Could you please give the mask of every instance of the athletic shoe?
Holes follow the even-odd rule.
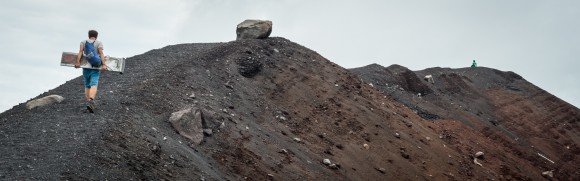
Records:
[[[88,102],[87,109],[90,113],[94,113],[95,108],[96,108],[93,100],[92,100]]]

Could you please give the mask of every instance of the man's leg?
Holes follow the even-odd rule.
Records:
[[[86,94],[85,95],[87,99],[88,102],[87,109],[90,113],[94,113],[95,109],[95,104],[94,100],[96,96],[97,88],[97,86],[91,86],[90,88],[86,88],[85,91]]]
[[[85,88],[85,98],[88,102],[90,99],[90,88]]]
[[[85,91],[85,95],[88,102],[87,110],[92,113],[94,113],[95,105],[94,99],[96,98],[98,81],[100,73],[99,70],[93,70],[85,69],[88,76],[87,77],[87,83]]]
[[[91,101],[89,100],[94,100],[96,98],[97,90],[97,86],[91,86],[89,89],[88,100]]]

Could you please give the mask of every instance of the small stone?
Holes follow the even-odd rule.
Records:
[[[285,149],[281,149],[279,152],[279,153],[288,154],[288,151]]]
[[[195,93],[191,93],[191,95],[189,97],[193,99],[195,99],[196,98]]]
[[[484,166],[480,163],[479,163],[477,158],[474,158],[473,162],[478,165],[482,167]]]
[[[329,165],[331,164],[331,161],[328,159],[323,159],[323,164],[328,166]]]
[[[270,177],[274,177],[274,175],[272,174],[266,174]]]
[[[409,159],[410,157],[408,153],[407,153],[403,150],[400,151],[402,157],[406,159]]]
[[[226,88],[233,89],[234,89],[232,85],[228,84],[231,83],[229,81],[224,84]]]
[[[383,174],[387,173],[386,172],[386,169],[381,167],[382,168],[375,168],[376,170]]]
[[[211,136],[213,133],[212,129],[203,129],[204,134],[207,136]]]
[[[401,137],[399,133],[395,133],[395,137],[398,138],[400,138]]]
[[[297,142],[301,142],[302,140],[299,138],[293,138],[293,140]]]
[[[163,138],[164,141],[168,139],[167,138],[165,135]]]
[[[479,159],[483,159],[484,157],[484,153],[480,151],[476,153],[475,156],[475,157]]]
[[[431,138],[430,137],[426,137],[427,142],[428,141],[431,141]]]
[[[542,176],[546,177],[553,178],[553,170],[548,171],[542,172]]]
[[[221,129],[225,128],[225,122],[221,122],[220,126],[218,127]]]
[[[332,169],[339,169],[340,167],[340,165],[336,164],[331,164],[328,166]]]
[[[363,144],[363,147],[368,150],[370,147],[368,144]]]

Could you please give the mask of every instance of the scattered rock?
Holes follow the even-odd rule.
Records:
[[[409,159],[410,158],[409,154],[404,151],[401,151],[401,156],[406,159]]]
[[[546,177],[553,178],[553,170],[548,171],[542,172],[542,176]]]
[[[299,143],[303,141],[301,139],[296,137],[297,138],[293,138],[293,140]]]
[[[286,121],[287,119],[287,118],[283,116],[279,116],[278,118],[283,121]]]
[[[323,152],[329,155],[335,155],[330,151],[332,150],[328,149]]]
[[[368,150],[370,147],[369,145],[365,143],[364,145],[363,143],[363,147]]]
[[[386,169],[381,167],[382,168],[375,168],[376,170],[383,174],[387,173],[386,172]]]
[[[479,163],[477,158],[474,158],[473,162],[478,165],[482,167],[483,167],[481,163]]]
[[[432,75],[426,75],[424,78],[424,80],[433,84],[434,84],[434,80]]]
[[[191,140],[194,144],[198,145],[202,142],[204,135],[204,131],[202,128],[202,114],[200,109],[196,108],[189,108],[176,112],[172,113],[169,119],[169,121],[172,125],[175,130],[181,135]]]
[[[196,97],[194,92],[193,91],[189,97],[193,99],[197,98]]]
[[[405,150],[405,148],[400,148],[400,152],[402,157],[406,159],[409,159],[410,157],[410,156]]]
[[[340,165],[338,164],[331,164],[328,166],[332,169],[339,169],[340,167]]]
[[[29,101],[26,105],[27,109],[32,109],[36,107],[44,106],[56,103],[58,103],[62,102],[65,98],[59,95],[50,95],[48,96],[47,96]]]
[[[246,20],[237,25],[237,27],[236,32],[237,36],[236,40],[245,39],[264,39],[271,35],[272,29],[272,21],[266,20]]]
[[[395,133],[395,137],[400,139],[400,137],[401,137],[399,133]]]
[[[288,151],[285,149],[281,149],[279,152],[279,153],[288,154]]]
[[[230,82],[231,81],[227,81],[224,85],[225,85],[225,87],[230,89],[234,89]]]
[[[325,165],[329,166],[330,164],[331,166],[331,161],[328,159],[323,159],[322,163]]]
[[[483,159],[484,157],[484,153],[480,151],[476,153],[475,156],[475,157],[479,159]]]
[[[213,130],[211,129],[203,129],[203,133],[207,136],[211,136],[213,134]]]

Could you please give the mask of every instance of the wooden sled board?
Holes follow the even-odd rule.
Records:
[[[106,60],[107,70],[110,71],[118,72],[123,73],[125,68],[125,58],[118,58],[106,56],[105,58]],[[63,52],[61,60],[61,66],[63,66],[74,67],[74,66],[78,53],[68,52]],[[82,59],[81,57],[80,68],[96,69],[100,69],[100,67],[92,67],[84,57]]]

